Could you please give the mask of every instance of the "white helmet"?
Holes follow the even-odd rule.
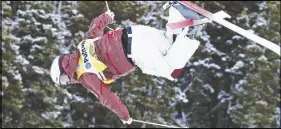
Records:
[[[52,79],[56,84],[60,84],[59,79],[59,78],[61,74],[61,72],[59,64],[59,58],[62,56],[57,56],[53,61],[51,66],[50,73]]]

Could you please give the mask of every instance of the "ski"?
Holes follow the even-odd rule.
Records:
[[[186,20],[174,23],[168,23],[167,26],[172,29],[185,28],[183,27],[192,26],[203,24],[204,24],[212,22],[212,20],[210,20],[207,18],[202,18],[204,19],[196,20]],[[231,17],[227,14],[221,11],[218,12],[213,15],[216,15],[218,17],[225,18],[229,18]]]
[[[166,25],[172,29],[174,29],[183,28],[189,26],[193,26],[197,25],[204,24],[211,22],[211,21],[206,18],[198,20],[186,20],[179,22],[173,23],[169,23]]]
[[[167,26],[172,29],[185,28],[183,27],[194,25],[194,20],[187,20],[183,21],[174,23],[168,23]]]
[[[215,15],[212,13],[196,5],[189,1],[176,1],[179,3],[186,6],[195,11],[208,18],[213,21],[214,21],[223,26],[245,37],[267,48],[278,54],[280,57],[281,53],[280,50],[280,46],[269,41],[256,35],[229,22],[224,19],[223,18],[223,17],[219,15]],[[223,11],[221,11],[219,12],[223,15],[229,15]]]

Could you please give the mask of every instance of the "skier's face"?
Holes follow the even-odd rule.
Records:
[[[64,74],[60,76],[59,80],[61,85],[64,85],[69,84],[70,80],[70,79],[67,74]]]

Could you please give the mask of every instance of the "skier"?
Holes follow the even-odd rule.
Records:
[[[115,80],[133,71],[138,67],[143,73],[166,78],[172,81],[176,80],[186,63],[196,51],[200,43],[196,40],[186,36],[188,28],[173,30],[167,28],[167,31],[164,31],[142,25],[136,25],[121,29],[111,31],[103,35],[103,29],[114,20],[114,13],[109,10],[92,20],[88,31],[83,41],[78,44],[78,48],[73,54],[63,54],[56,57],[52,63],[50,72],[52,80],[57,84],[64,85],[75,83],[79,83],[92,92],[98,98],[102,105],[106,107],[112,111],[121,119],[124,124],[131,124],[132,120],[126,107],[122,102],[119,97],[114,94],[106,84],[110,84]],[[168,23],[181,20],[184,20],[190,16],[194,19],[200,18],[197,14],[189,10],[187,10],[189,14],[182,15],[181,13],[175,5],[170,7]]]

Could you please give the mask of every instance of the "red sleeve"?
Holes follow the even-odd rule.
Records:
[[[69,54],[67,54],[63,59],[62,65],[65,70],[66,73],[68,73],[66,74],[70,76],[70,78],[75,79],[76,79],[75,74],[76,69],[78,64],[78,60],[80,55],[80,53],[78,49],[73,53]]]
[[[98,17],[92,20],[91,25],[90,23],[90,27],[84,39],[97,38],[95,37],[103,36],[103,31],[106,26],[112,22],[112,18],[108,15],[104,13],[102,14]]]
[[[124,120],[128,120],[129,118],[129,113],[126,107],[122,102],[121,99],[112,92],[111,92],[110,88],[103,83],[97,76],[91,73],[84,73],[80,78],[79,80],[82,84],[85,87],[95,93],[97,98],[98,98],[102,105],[106,107],[115,113],[120,119]]]

